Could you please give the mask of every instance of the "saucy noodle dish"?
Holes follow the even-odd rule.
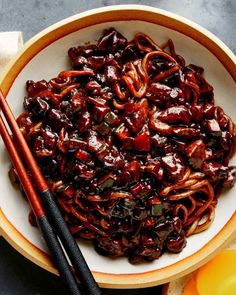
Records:
[[[24,99],[24,112],[16,120],[60,208],[72,234],[76,237],[92,241],[97,252],[102,255],[114,257],[126,256],[132,264],[157,259],[166,251],[178,253],[185,247],[187,237],[207,229],[213,221],[218,198],[222,189],[228,189],[234,185],[236,178],[236,167],[228,165],[230,158],[234,155],[236,147],[236,128],[232,120],[226,115],[221,107],[215,105],[213,87],[204,79],[204,68],[191,64],[186,64],[185,59],[176,53],[172,40],[168,40],[165,44],[158,45],[148,36],[143,33],[137,33],[130,42],[120,33],[111,27],[105,31],[96,44],[89,44],[70,48],[68,53],[73,69],[63,71],[49,81],[26,81],[27,95]],[[32,211],[29,216],[30,223],[36,224]],[[14,174],[13,167],[10,174]]]

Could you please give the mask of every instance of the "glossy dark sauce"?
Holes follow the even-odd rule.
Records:
[[[236,177],[236,168],[227,165],[236,148],[236,138],[235,125],[222,109],[214,104],[213,87],[203,78],[203,68],[193,65],[185,65],[184,58],[176,54],[171,39],[165,52],[147,36],[139,32],[131,42],[113,29],[108,29],[96,44],[68,49],[73,70],[60,73],[57,77],[49,81],[27,81],[27,96],[24,101],[25,112],[18,119],[18,123],[43,172],[74,236],[92,240],[98,253],[114,257],[127,256],[132,263],[157,259],[165,250],[176,253],[181,251],[186,245],[186,236],[206,229],[212,221],[217,200],[216,194],[220,187],[232,187]],[[201,218],[209,218],[205,225],[201,226]]]

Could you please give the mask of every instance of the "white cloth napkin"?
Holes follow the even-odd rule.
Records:
[[[0,72],[4,67],[8,62],[9,62],[11,58],[15,56],[18,51],[19,51],[23,44],[23,37],[22,32],[16,31],[12,31],[14,32],[0,32]]]

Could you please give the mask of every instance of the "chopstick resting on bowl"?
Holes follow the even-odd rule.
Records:
[[[12,112],[0,89],[0,108],[20,150],[26,164],[32,176],[33,182],[37,189],[40,199],[39,198],[31,182],[19,155],[3,120],[0,114],[0,132],[13,164],[21,182],[45,239],[50,250],[55,264],[61,277],[66,285],[70,294],[77,295],[81,294],[73,274],[70,270],[70,266],[62,249],[60,243],[61,242],[76,272],[81,283],[84,294],[95,295],[100,295],[101,291],[98,286],[75,240],[70,232],[62,215],[39,168],[20,130]],[[59,243],[58,236],[60,240]]]
[[[10,157],[13,164],[16,170],[24,190],[27,196],[28,200],[35,215],[39,226],[46,242],[53,257],[53,260],[57,267],[59,273],[67,287],[70,293],[74,295],[80,295],[81,293],[74,277],[70,270],[70,267],[62,249],[56,235],[55,234],[42,207],[41,203],[31,182],[15,147],[5,125],[1,116],[0,117],[0,132],[6,147],[9,152]]]

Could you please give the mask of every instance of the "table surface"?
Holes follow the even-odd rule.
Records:
[[[52,1],[38,0],[0,0],[0,31],[4,31],[19,30],[23,32],[24,42],[48,26],[62,19],[72,15],[89,9],[111,5],[120,4],[143,4],[167,10],[178,14],[196,22],[204,27],[213,33],[218,37],[232,50],[236,52],[236,0],[228,0],[224,1],[220,0],[161,0],[131,1],[127,0],[123,1],[107,0],[56,0]],[[54,294],[61,295],[66,294],[60,281],[56,276],[52,275],[30,262],[13,249],[7,242],[0,238],[0,295],[45,295]],[[103,290],[104,295],[116,295],[120,294],[127,295],[141,295],[153,294],[158,295],[161,291],[160,286],[151,288],[136,290]]]

